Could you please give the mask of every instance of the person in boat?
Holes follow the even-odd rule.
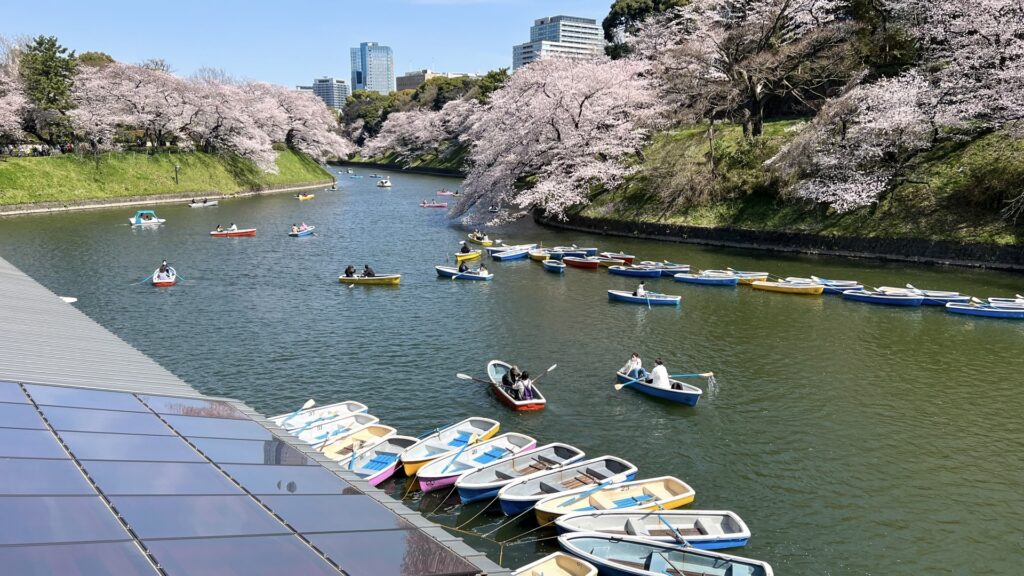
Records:
[[[520,372],[518,366],[512,366],[502,377],[501,383],[506,392],[510,394],[514,394],[514,387],[520,376]]]
[[[531,400],[533,397],[533,386],[528,371],[523,371],[513,386],[514,395],[517,400]]]
[[[638,353],[634,352],[624,366],[619,371],[632,379],[643,380],[648,377],[648,373],[642,366],[642,361]]]
[[[302,222],[299,227],[299,231],[304,231],[308,229],[309,228],[307,224],[304,222]]]
[[[459,263],[459,265],[458,270],[460,274],[467,272],[470,270],[468,266],[465,261],[463,261]]]
[[[633,296],[642,297],[647,297],[647,292],[644,281],[641,281],[637,288],[633,293]]]
[[[368,278],[376,276],[374,271],[368,264],[364,264],[364,268],[362,274],[363,276]]]
[[[231,223],[228,229],[229,232],[234,232],[238,230],[237,226],[235,223]]]
[[[207,204],[208,201],[205,197],[204,199],[203,197],[202,202],[204,205]]]
[[[471,250],[465,241],[460,241],[461,246],[460,251],[460,253],[465,254],[467,254],[471,252]]]
[[[355,277],[355,273],[356,271],[353,265],[349,264],[344,271],[344,276],[350,278]]]
[[[293,223],[293,224],[291,227],[291,233],[293,233],[294,234],[299,232],[299,229],[297,225]],[[218,225],[218,231],[220,231],[220,227]]]
[[[482,275],[488,275],[489,271],[485,265],[481,263],[477,271],[477,274]]]
[[[654,387],[664,389],[672,389],[673,387],[668,375],[667,368],[665,367],[661,358],[657,358],[655,361],[655,366],[651,372],[649,378],[645,381]]]
[[[195,198],[193,198],[190,203],[192,204],[196,204],[197,203]]]
[[[223,228],[219,223],[216,227],[215,232],[222,233],[220,232],[224,232],[224,230]],[[293,227],[294,229],[294,226]]]

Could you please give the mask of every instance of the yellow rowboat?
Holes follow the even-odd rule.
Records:
[[[493,245],[495,241],[488,239],[478,239],[471,233],[467,235],[469,242],[479,245],[489,247]]]
[[[825,287],[819,284],[806,283],[802,282],[783,282],[755,281],[751,283],[751,287],[755,289],[783,293],[805,295],[821,295]]]
[[[624,259],[614,258],[601,257],[597,257],[599,260],[599,264],[601,267],[622,266],[626,264],[626,262]]]
[[[311,200],[315,198],[315,194],[307,194],[303,195],[301,194],[296,196],[300,201],[309,200]]]
[[[528,252],[528,255],[531,260],[538,261],[542,261],[550,259],[550,252],[546,249],[540,248],[536,248],[538,249],[533,249]]]
[[[339,282],[343,284],[354,285],[352,284],[371,285],[400,285],[401,274],[393,274],[391,275],[381,275],[369,277],[363,276],[359,276],[347,277],[343,275],[339,277]]]
[[[373,424],[356,430],[331,442],[320,448],[321,452],[327,457],[333,460],[344,460],[351,457],[353,453],[373,446],[397,434],[396,430],[391,427],[377,424]]]
[[[466,261],[474,260],[480,258],[482,254],[483,250],[473,250],[467,253],[456,253],[455,255],[456,263],[460,263]]]
[[[490,438],[498,432],[500,424],[493,419],[477,417],[471,417],[435,432],[409,447],[402,455],[400,459],[405,473],[411,477],[424,465],[436,459],[454,455],[465,447]]]
[[[598,572],[596,567],[583,560],[561,552],[555,552],[537,561],[522,567],[512,572],[512,576],[597,576]]]
[[[632,481],[620,484],[602,484],[554,494],[537,502],[535,506],[536,517],[541,526],[550,523],[560,516],[576,511],[589,510],[639,510],[672,509],[691,503],[695,496],[694,490],[684,482],[672,476],[665,476],[656,478]]]

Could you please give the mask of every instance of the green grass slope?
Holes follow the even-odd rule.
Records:
[[[331,176],[314,160],[289,150],[280,150],[277,155],[278,174],[266,174],[248,161],[237,157],[196,152],[152,155],[133,153],[113,153],[101,155],[98,162],[92,157],[65,156],[30,158],[7,158],[0,161],[0,205],[11,205],[55,202],[69,204],[77,202],[163,194],[226,194],[330,180]],[[179,165],[178,184],[175,184],[175,165]]]

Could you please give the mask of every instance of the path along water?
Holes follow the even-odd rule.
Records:
[[[634,286],[630,279],[574,269],[552,275],[533,262],[487,263],[496,276],[492,283],[438,280],[432,266],[449,261],[465,231],[448,223],[444,210],[419,208],[437,189],[459,187],[458,180],[395,173],[390,191],[374,187],[374,179],[339,176],[340,192],[318,191],[314,201],[301,202],[286,195],[223,201],[218,208],[157,207],[166,225],[141,231],[125,225],[134,208],[0,219],[0,254],[59,294],[77,297],[82,310],[205,393],[236,397],[267,414],[287,411],[307,400],[360,399],[385,422],[413,434],[472,415],[496,417],[506,430],[577,445],[592,455],[617,454],[638,464],[641,477],[675,474],[697,489],[695,508],[736,510],[750,525],[754,538],[740,554],[768,560],[781,575],[916,573],[1017,573],[1022,555],[1024,400],[1024,323],[957,317],[938,309],[889,309],[824,297],[801,297],[730,288],[683,285],[667,279],[650,281],[650,288],[684,297],[679,309],[610,304],[604,290]],[[523,222],[491,234],[511,242],[595,245],[706,268],[757,269],[777,274],[857,279],[869,285],[914,285],[988,297],[1024,293],[1023,277],[994,272],[724,250],[559,232]],[[613,373],[635,349],[648,364],[663,356],[672,373],[714,370],[720,385],[693,410],[613,388]],[[550,404],[538,413],[513,414],[491,397],[485,386],[454,378],[456,371],[482,375],[486,361],[499,356],[536,372],[558,362],[558,369],[539,382]],[[538,530],[500,552],[496,543],[533,527],[524,521],[468,542],[513,567],[554,549],[553,532]],[[457,499],[413,493],[408,502],[449,527],[469,521],[481,508],[457,506]],[[347,287],[336,279],[347,264],[403,274],[401,287]],[[135,284],[163,259],[167,258],[186,281],[170,290]],[[231,223],[259,229],[256,238],[211,239],[208,231]],[[504,517],[485,512],[463,528],[481,535],[499,526]],[[292,223],[316,224],[317,236],[296,240],[285,235]],[[400,497],[407,487],[403,479],[385,486]]]

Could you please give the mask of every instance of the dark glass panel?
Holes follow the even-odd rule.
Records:
[[[83,461],[83,465],[98,487],[108,496],[119,495],[169,495],[192,494],[222,494],[229,495],[242,494],[241,490],[210,464],[200,463],[132,462]]]
[[[57,431],[67,431],[102,432],[129,434],[174,435],[172,431],[156,416],[150,413],[142,413],[61,407],[47,406],[43,406],[39,408]]]
[[[344,489],[349,488],[349,484],[323,467],[230,464],[223,466],[224,470],[249,491],[255,494],[281,495],[290,494],[341,494]]]
[[[114,506],[140,538],[212,537],[217,536],[282,534],[291,532],[248,496],[111,496],[111,500]]]
[[[6,429],[0,428],[0,457],[51,458],[67,458],[67,454],[50,431],[46,430]]]
[[[251,576],[337,576],[339,573],[310,548],[295,536],[264,536],[260,537],[244,537],[203,540],[186,539],[180,540],[148,540],[143,542],[169,576],[221,576],[232,574]]]
[[[401,576],[466,575],[478,574],[478,570],[467,561],[418,530],[392,530],[388,531],[335,533],[308,535],[309,540],[351,576]]]
[[[46,429],[45,425],[34,407],[29,404],[0,403],[0,426],[15,428],[42,429]]]
[[[195,437],[229,438],[234,439],[261,440],[269,440],[274,437],[268,430],[252,420],[237,420],[205,417],[179,416],[168,415],[164,418],[182,435],[190,438]]]
[[[148,576],[158,574],[134,542],[116,542],[109,543],[68,544],[0,547],[0,565],[4,574],[15,576]]]
[[[0,545],[122,540],[130,537],[98,496],[79,496],[57,497],[16,496],[12,497],[0,497],[0,538]]]
[[[71,460],[11,459],[0,459],[0,495],[95,495],[94,491],[80,471]]]
[[[0,402],[23,403],[28,403],[28,399],[24,394],[18,384],[12,382],[0,381]]]
[[[222,401],[149,395],[138,395],[154,411],[160,414],[211,417],[231,419],[248,420],[247,416],[227,403]]]
[[[62,432],[60,435],[74,455],[81,460],[116,460],[196,462],[203,461],[201,456],[180,438],[167,436],[135,436],[131,435],[78,432]]]
[[[292,447],[279,440],[260,441],[200,438],[190,439],[210,460],[219,463],[305,465],[314,462]]]
[[[260,500],[299,532],[333,532],[353,530],[379,530],[411,527],[410,523],[368,496],[362,495],[323,495],[317,496],[287,495],[285,496],[261,496]]]
[[[134,396],[128,393],[88,389],[26,384],[25,387],[34,401],[41,405],[46,405],[144,412],[149,412]]]

